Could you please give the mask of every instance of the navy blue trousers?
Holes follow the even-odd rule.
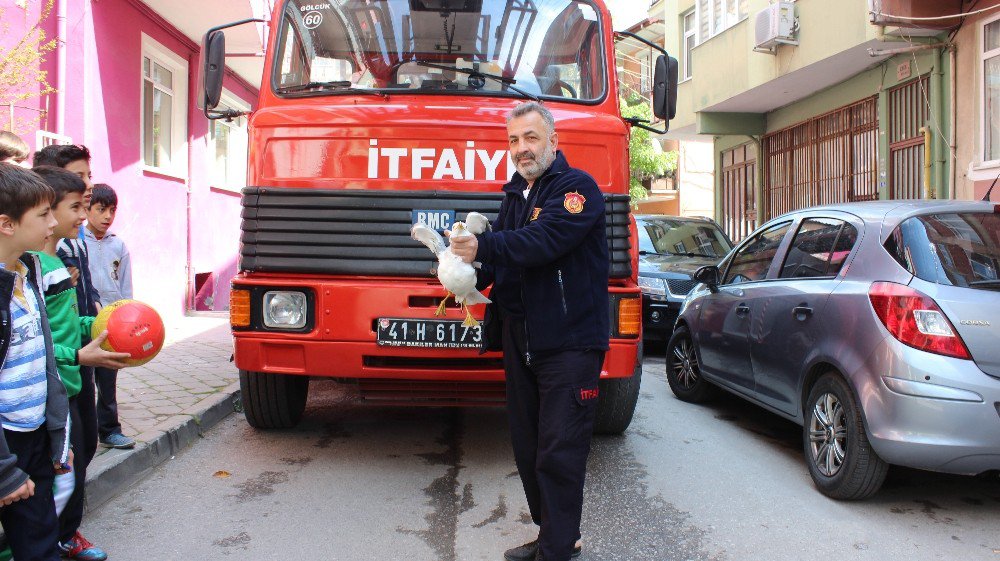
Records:
[[[50,440],[45,425],[31,432],[19,432],[4,430],[4,437],[11,452],[17,455],[17,466],[28,475],[35,485],[34,496],[0,508],[0,522],[3,526],[8,544],[16,561],[59,561],[60,555],[57,545],[58,523],[56,516],[52,491],[54,479],[54,470],[51,457]]]
[[[508,417],[515,459],[533,522],[539,526],[539,551],[545,561],[569,561],[575,542],[579,539],[586,468],[598,398],[598,381],[605,352],[575,350],[531,355],[530,365],[526,356],[524,322],[509,320],[504,322],[503,345]]]
[[[73,469],[75,476],[75,488],[60,517],[59,541],[65,543],[72,539],[82,523],[85,503],[85,485],[88,467],[96,454],[97,444],[97,419],[93,370],[89,367],[81,367],[82,388],[79,394],[69,399],[71,420],[70,440],[74,451]]]

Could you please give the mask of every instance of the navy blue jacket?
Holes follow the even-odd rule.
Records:
[[[478,249],[476,260],[484,265],[477,279],[480,288],[494,283],[492,294],[511,294],[501,288],[506,283],[519,283],[527,335],[527,354],[577,349],[608,350],[610,326],[608,289],[609,255],[606,235],[604,198],[594,179],[587,173],[571,167],[560,150],[550,168],[535,181],[524,213],[511,212],[523,195],[528,182],[518,173],[503,188],[505,196],[491,232],[477,235]],[[499,350],[498,305],[495,301],[487,308],[483,342],[483,350]]]

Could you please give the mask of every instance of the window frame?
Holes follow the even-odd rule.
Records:
[[[142,32],[139,62],[140,93],[139,98],[140,131],[139,158],[143,170],[181,179],[187,180],[188,106],[188,78],[189,68],[187,60],[146,34]],[[170,164],[164,166],[154,166],[146,162],[145,98],[144,93],[147,81],[153,84],[154,89],[165,90],[151,79],[146,77],[143,68],[143,62],[147,57],[150,61],[150,73],[152,74],[154,62],[172,73],[172,83],[169,93],[171,100]]]
[[[701,44],[723,33],[749,18],[750,14],[749,5],[747,7],[747,12],[741,16],[740,11],[741,0],[718,0],[721,4],[721,14],[715,14],[714,5],[716,0],[695,0],[695,6],[696,16],[695,20],[696,38],[696,46]],[[730,6],[735,6],[736,17],[735,21],[729,22],[726,21]],[[721,15],[723,22],[722,27],[717,31],[715,31],[717,15]],[[709,13],[707,14],[707,20],[703,19],[706,15],[701,7],[703,1],[706,1],[709,8]],[[703,21],[707,21],[707,33],[704,37],[701,33],[701,25]]]
[[[697,1],[694,7],[680,14],[682,35],[680,48],[682,55],[681,73],[680,80],[684,81],[692,79],[693,75],[691,71],[692,65],[693,49],[699,45],[698,34],[699,27],[698,22]],[[689,37],[693,37],[694,41],[690,51],[687,46]],[[689,30],[686,27],[688,16],[691,16],[692,26]]]
[[[1000,56],[1000,47],[987,51],[985,49],[986,27],[992,24],[1000,25],[1000,14],[991,18],[985,19],[980,23],[977,41],[977,49],[979,54],[978,61],[980,77],[978,83],[981,89],[979,94],[980,118],[980,146],[977,152],[977,158],[982,168],[993,168],[1000,167],[1000,156],[994,159],[988,159],[987,148],[988,128],[988,116],[986,106],[987,89],[986,84],[987,77],[986,70],[986,61]]]
[[[240,193],[246,185],[246,166],[248,162],[248,153],[243,154],[243,169],[242,180],[233,182],[232,180],[224,181],[219,178],[216,166],[216,125],[226,126],[231,129],[241,129],[248,138],[248,117],[245,115],[237,118],[243,124],[237,125],[229,123],[222,119],[211,121],[209,133],[207,136],[211,158],[211,179],[210,184],[213,189],[222,190],[236,193]],[[223,89],[219,105],[231,109],[248,112],[251,110],[250,104],[227,89]],[[232,151],[227,151],[227,158],[232,157]],[[229,163],[227,159],[227,168]]]

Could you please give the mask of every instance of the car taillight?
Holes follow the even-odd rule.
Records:
[[[891,335],[906,345],[929,352],[962,359],[971,359],[970,353],[950,322],[933,299],[912,288],[898,284],[886,282],[874,282],[869,290],[869,298],[874,311]]]

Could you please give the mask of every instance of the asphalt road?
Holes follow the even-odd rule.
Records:
[[[206,438],[153,472],[146,480],[86,517],[83,534],[108,550],[112,560],[212,560],[230,558],[266,560],[500,560],[504,549],[535,538],[514,466],[502,409],[430,409],[363,406],[341,387],[327,381],[312,384],[309,408],[301,425],[292,431],[257,432],[235,415],[211,431]],[[883,490],[866,502],[845,503],[828,500],[814,490],[801,456],[800,428],[728,396],[703,407],[677,401],[668,390],[658,349],[646,359],[639,409],[630,430],[622,437],[595,439],[589,465],[584,521],[585,560],[799,560],[823,558],[886,560],[1000,560],[1000,479],[960,477],[894,468]]]

